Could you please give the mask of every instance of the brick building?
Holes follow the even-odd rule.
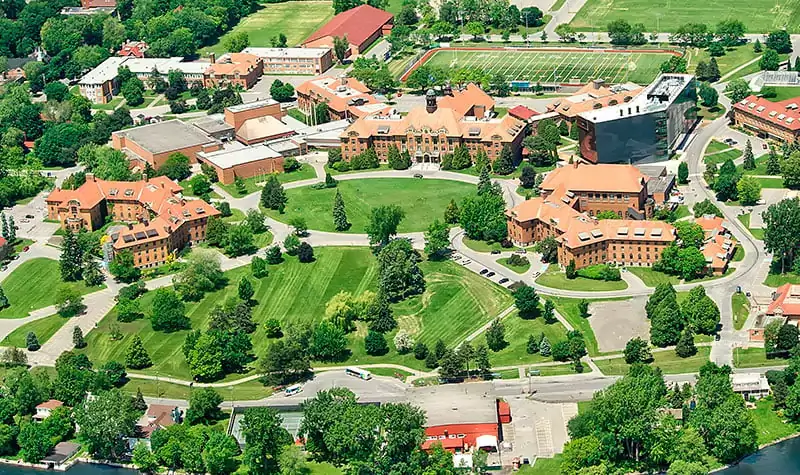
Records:
[[[224,55],[217,60],[214,52],[209,55],[211,63],[204,72],[204,84],[206,88],[225,87],[229,85],[239,86],[245,89],[249,89],[256,83],[263,73],[263,63],[261,58],[253,54],[241,53],[229,53]]]
[[[149,49],[149,45],[143,41],[133,41],[127,40],[121,47],[119,51],[117,52],[117,56],[123,57],[127,57],[144,58],[145,52]]]
[[[674,229],[670,224],[659,221],[642,221],[625,219],[599,220],[580,212],[561,200],[553,201],[547,198],[539,197],[525,201],[517,206],[506,211],[509,239],[520,245],[526,246],[552,236],[558,244],[558,263],[566,267],[573,259],[577,269],[596,264],[611,263],[628,266],[650,266],[659,259],[664,249],[675,240]]]
[[[147,162],[155,169],[159,169],[172,153],[182,153],[189,158],[190,163],[197,163],[197,152],[209,152],[219,150],[223,147],[220,142],[203,132],[198,128],[177,119],[122,130],[112,133],[112,146],[116,149],[125,152],[134,164],[144,168]]]
[[[84,184],[76,190],[64,190],[57,188],[46,198],[49,219],[60,221],[62,229],[76,231],[83,229],[93,231],[103,226],[108,220],[128,223],[127,228],[112,235],[112,248],[115,253],[126,250],[133,252],[135,266],[142,268],[154,267],[164,263],[169,255],[189,244],[204,241],[208,216],[217,216],[220,212],[203,200],[184,200],[181,195],[182,187],[164,176],[135,182],[106,181],[95,178],[93,174],[88,173]]]
[[[207,153],[199,153],[199,158],[201,162],[209,164],[215,169],[220,183],[227,184],[233,184],[237,178],[247,178],[263,176],[265,182],[267,174],[282,173],[283,169],[284,158],[282,154],[268,146],[257,146]]]
[[[313,117],[316,106],[321,103],[327,104],[329,119],[333,121],[363,117],[369,114],[391,109],[390,107],[380,102],[371,94],[368,87],[356,79],[342,75],[337,79],[329,76],[317,78],[304,82],[295,89],[298,100],[298,108],[309,117]]]
[[[752,95],[732,105],[734,123],[754,132],[760,137],[773,139],[792,143],[800,137],[800,97],[777,102],[773,102],[767,99],[762,98]]]
[[[598,164],[594,165],[576,162],[572,165],[556,168],[547,174],[540,187],[542,197],[554,202],[562,202],[580,212],[584,212],[591,216],[606,211],[614,212],[621,218],[646,219],[652,216],[654,204],[649,197],[647,185],[648,177],[637,168],[631,165]]]
[[[732,260],[736,250],[737,242],[728,229],[723,218],[711,215],[696,218],[695,222],[701,226],[704,232],[705,241],[700,249],[706,260],[708,268],[714,275],[722,275],[727,271],[729,263]]]
[[[426,106],[415,107],[405,116],[392,112],[374,114],[358,119],[341,134],[342,156],[346,161],[370,148],[374,149],[382,162],[387,159],[389,147],[393,145],[402,152],[408,150],[414,162],[439,163],[443,155],[451,153],[459,146],[465,146],[473,157],[480,150],[485,151],[491,161],[500,156],[503,146],[510,146],[515,162],[519,160],[526,127],[524,122],[509,115],[502,118],[494,118],[494,101],[477,86],[470,84],[462,90],[455,90],[439,99],[430,90],[426,96]]]
[[[361,54],[373,44],[380,36],[388,36],[393,26],[393,15],[387,12],[365,4],[338,14],[322,27],[307,38],[303,43],[303,47],[310,48],[334,48],[334,37],[345,37],[350,44],[345,56],[349,57]]]
[[[297,74],[320,75],[332,67],[333,63],[333,53],[330,47],[316,48],[280,48],[248,47],[241,52],[258,56],[262,60],[264,73],[270,75],[287,74]]]

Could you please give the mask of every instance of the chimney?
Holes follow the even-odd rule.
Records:
[[[87,181],[95,182],[95,175],[92,173],[86,173],[85,176],[86,181],[89,182]]]
[[[210,52],[209,55],[210,62],[211,64],[215,64],[216,62],[216,56],[214,52]]]
[[[346,87],[347,85],[347,75],[346,73],[342,73],[340,76],[340,85]]]
[[[142,180],[145,182],[149,181],[148,180],[148,176],[146,172],[146,171],[142,173]]]
[[[436,95],[433,89],[429,89],[426,93],[426,110],[428,113],[432,113],[436,111],[437,107],[437,102]]]
[[[579,165],[580,162],[576,160],[576,161],[573,162],[573,168],[577,169]]]
[[[133,229],[133,225],[132,223],[128,223],[127,226],[128,226],[128,230],[132,230]]]

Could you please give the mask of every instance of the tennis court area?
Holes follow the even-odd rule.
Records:
[[[608,83],[632,82],[640,84],[650,83],[659,73],[659,68],[662,63],[670,58],[670,53],[625,51],[615,52],[604,51],[510,50],[506,49],[488,50],[460,50],[445,49],[434,52],[425,63],[431,66],[447,69],[466,67],[480,69],[492,74],[503,73],[508,81],[526,81],[548,83],[586,83],[593,79],[603,79]]]

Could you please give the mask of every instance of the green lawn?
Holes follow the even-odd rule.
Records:
[[[225,217],[221,219],[227,223],[235,223],[243,221],[245,219],[245,215],[243,211],[236,208],[231,208],[231,216]]]
[[[777,414],[774,409],[774,402],[771,397],[760,400],[756,402],[756,408],[751,411],[756,428],[759,446],[787,437],[797,432],[800,428],[795,424],[784,422],[784,419]]]
[[[374,375],[379,376],[391,377],[399,379],[403,381],[408,377],[412,375],[412,373],[400,369],[375,367],[368,370]]]
[[[707,153],[704,157],[704,162],[707,164],[716,163],[714,164],[720,165],[728,160],[735,160],[742,156],[743,152],[737,149],[732,148],[725,151],[713,153],[711,154]]]
[[[508,262],[508,258],[502,258],[497,260],[498,263],[519,274],[525,274],[530,268],[530,262],[524,265],[510,265]]]
[[[731,298],[732,309],[733,309],[734,326],[736,330],[741,330],[750,312],[750,304],[749,300],[745,294],[740,292],[735,292]]]
[[[498,242],[489,243],[485,241],[474,240],[469,238],[465,236],[463,239],[463,243],[470,249],[474,251],[479,252],[489,253],[492,251],[507,251],[508,249],[502,247],[500,243]]]
[[[22,318],[27,316],[31,311],[55,304],[55,290],[62,282],[60,278],[59,261],[46,258],[35,258],[20,264],[7,278],[2,281],[2,287],[11,305],[0,312],[0,318]],[[67,284],[83,294],[97,291],[106,288],[104,284],[97,287],[88,287],[81,281]]]
[[[757,57],[757,53],[753,52],[752,44],[746,44],[732,48],[727,48],[724,55],[715,58],[719,67],[721,74],[725,74]],[[688,48],[689,55],[688,58],[690,72],[695,74],[697,64],[702,61],[708,63],[711,58],[707,49],[695,48]]]
[[[552,345],[566,338],[566,328],[559,322],[549,325],[545,323],[543,318],[527,320],[520,318],[519,314],[515,312],[502,320],[505,328],[505,339],[509,344],[498,352],[490,351],[490,362],[493,367],[542,363],[552,361],[552,357],[544,357],[537,354],[528,354],[526,350],[529,336],[534,335],[538,337],[543,332]],[[481,335],[472,342],[474,346],[485,344],[485,335]]]
[[[24,247],[29,246],[35,243],[35,241],[31,239],[23,238],[18,238],[16,242],[13,247],[14,253],[20,254],[19,253],[23,252]]]
[[[578,13],[569,25],[580,31],[585,30],[606,31],[606,25],[613,20],[623,19],[632,24],[643,23],[645,31],[675,32],[679,26],[688,23],[703,23],[714,26],[720,20],[731,18],[742,20],[750,33],[767,33],[774,30],[785,28],[791,33],[798,32],[798,3],[794,1],[760,0],[749,2],[732,1],[712,2],[697,2],[690,0],[659,0],[654,2],[646,0],[589,0]]]
[[[744,175],[768,175],[767,170],[768,155],[763,155],[755,159],[756,167],[757,168],[753,169],[745,170],[742,165],[737,165],[736,169]]]
[[[697,354],[688,358],[681,358],[677,356],[673,350],[653,352],[654,361],[650,364],[660,368],[664,374],[675,374],[690,373],[698,371],[701,366],[709,361],[710,347],[697,347]],[[595,362],[602,372],[607,375],[623,375],[627,373],[629,366],[625,361],[623,357],[604,360],[595,360]]]
[[[552,300],[557,312],[563,316],[574,328],[582,332],[584,336],[589,356],[596,356],[600,355],[596,338],[588,320],[581,316],[578,307],[581,299],[568,298],[562,297],[550,297],[548,296],[543,299]],[[591,300],[590,302],[610,300],[626,300],[626,298],[619,298],[617,299],[599,299]]]
[[[633,274],[642,280],[645,285],[649,287],[656,287],[658,284],[667,282],[673,285],[676,285],[680,283],[680,278],[677,276],[669,275],[662,272],[656,271],[649,267],[637,267],[634,266],[630,267],[626,267],[627,271]]]
[[[229,32],[221,37],[218,43],[198,51],[201,55],[213,52],[220,54],[227,52],[225,45],[227,37],[233,34],[244,31],[249,34],[250,46],[259,47],[270,47],[272,38],[281,33],[286,34],[288,47],[296,46],[327,22],[333,15],[332,3],[325,1],[291,1],[289,2],[264,4],[259,10],[245,18]]]
[[[623,290],[627,288],[627,284],[624,280],[616,281],[609,281],[595,280],[582,277],[577,277],[574,279],[567,279],[566,274],[560,270],[558,264],[552,264],[547,268],[549,269],[534,281],[538,284],[557,289],[584,291],[602,291]]]
[[[398,228],[399,233],[422,231],[426,229],[435,218],[441,218],[446,207],[451,200],[459,201],[474,191],[474,185],[450,180],[389,178],[378,178],[374,179],[341,181],[336,188],[317,190],[309,186],[286,190],[288,201],[284,215],[272,210],[265,210],[272,218],[284,222],[289,222],[296,217],[305,219],[309,229],[335,232],[332,214],[333,203],[337,188],[341,194],[345,203],[348,220],[352,225],[347,232],[354,233],[364,233],[372,209],[382,205],[398,205],[404,210],[405,216]]]
[[[332,168],[327,165],[328,164],[324,165],[324,170],[332,176],[353,174],[362,173],[373,172],[377,171],[392,170],[387,163],[380,163],[378,167],[376,168],[363,169],[355,170],[339,171]]]
[[[697,111],[698,117],[704,120],[714,120],[725,114],[726,110],[724,106],[718,104],[718,105],[711,107],[706,107],[701,104],[698,104]]]
[[[255,192],[260,192],[267,179],[266,175],[248,178],[243,180],[246,186],[246,193],[240,193],[234,184],[227,184],[217,183],[220,187],[233,197],[240,198]],[[311,179],[316,177],[316,173],[314,169],[311,165],[303,163],[300,169],[290,172],[276,174],[277,178],[280,183],[288,183],[302,180]]]
[[[708,145],[705,152],[706,154],[710,154],[727,150],[731,148],[731,146],[723,142],[713,139]]]
[[[794,98],[800,96],[800,87],[775,87],[776,94],[777,93],[775,97],[767,97],[766,99],[773,102],[778,102]]]
[[[27,347],[26,337],[29,332],[33,332],[37,337],[38,342],[42,345],[56,332],[65,324],[67,323],[69,319],[56,314],[51,316],[47,317],[24,324],[13,331],[0,342],[0,346],[12,346],[22,348]]]
[[[763,284],[769,287],[774,287],[776,288],[787,283],[796,284],[800,284],[800,275],[791,272],[787,272],[782,274],[769,273],[765,280]]]
[[[753,347],[751,348],[734,348],[733,359],[734,366],[740,368],[763,367],[787,365],[790,360],[779,358],[774,358],[768,359],[764,348]]]
[[[734,255],[732,259],[733,262],[740,262],[744,259],[745,255],[745,251],[741,245],[737,245],[735,251]]]
[[[160,381],[148,380],[131,378],[122,388],[123,391],[132,394],[136,394],[137,390],[141,390],[142,394],[146,397],[189,400],[191,390],[188,386]],[[270,387],[266,387],[257,380],[253,380],[247,382],[223,388],[217,388],[216,391],[224,398],[226,402],[231,400],[231,396],[236,400],[255,400],[264,398],[269,396],[275,391]]]
[[[269,342],[262,324],[272,317],[284,322],[314,322],[323,318],[326,303],[341,290],[359,294],[365,290],[374,290],[377,283],[377,262],[369,249],[324,247],[316,250],[316,262],[301,265],[294,257],[287,257],[285,262],[270,267],[270,275],[262,280],[250,277],[254,283],[256,305],[252,317],[259,327],[252,336],[255,355],[261,355]],[[394,314],[400,328],[412,333],[417,340],[432,345],[440,338],[450,345],[456,344],[477,328],[490,320],[511,304],[512,299],[507,290],[449,261],[424,261],[421,265],[428,284],[425,293],[394,305]],[[98,364],[111,360],[122,361],[133,334],[139,335],[155,364],[143,372],[189,379],[188,370],[181,349],[187,330],[169,334],[154,332],[146,319],[120,325],[125,337],[115,342],[109,340],[109,324],[116,322],[116,310],[112,310],[88,336],[86,354]],[[187,303],[187,313],[194,329],[206,329],[210,311],[216,304],[237,293],[237,285],[242,276],[251,274],[248,266],[227,271],[230,284],[225,288],[210,294],[199,302]],[[413,355],[398,355],[394,349],[381,358],[365,355],[363,340],[367,329],[361,322],[357,331],[349,336],[353,355],[345,364],[392,362],[423,369],[423,362],[415,360]],[[149,313],[154,293],[150,292],[140,298],[144,313]],[[386,338],[391,342],[392,333]]]
[[[691,216],[692,214],[691,210],[685,205],[679,205],[676,209],[674,213],[676,221],[677,220],[686,217]]]
[[[786,188],[784,185],[783,178],[781,177],[759,177],[755,179],[758,181],[762,188],[771,188],[775,189]]]
[[[440,67],[445,69],[462,67],[480,69],[490,74],[503,72],[507,79],[547,82],[577,80],[583,83],[598,77],[604,78],[610,83],[615,83],[629,81],[642,84],[650,83],[658,74],[660,64],[669,59],[668,54],[657,53],[590,51],[563,51],[527,49],[520,51],[512,51],[499,48],[495,51],[480,50],[465,51],[442,50],[433,54],[425,63],[435,67]]]
[[[113,98],[110,102],[102,104],[96,103],[92,103],[91,108],[97,110],[103,110],[112,111],[118,107],[124,100],[122,96],[118,96]]]
[[[560,467],[562,454],[557,454],[552,458],[543,458],[537,457],[533,465],[523,465],[517,473],[521,475],[559,475],[562,473]]]
[[[307,465],[310,470],[310,475],[343,475],[343,472],[338,468],[328,463],[309,462]]]
[[[183,189],[182,195],[190,197],[197,197],[198,195],[194,193],[194,192],[189,179],[179,182],[179,184]],[[222,198],[218,193],[212,190],[209,194],[209,197],[213,199],[221,200]]]
[[[746,214],[741,214],[737,215],[737,219],[748,229],[753,237],[758,240],[764,240],[764,228],[750,228],[750,213]]]
[[[575,374],[575,371],[573,367],[572,363],[567,363],[563,364],[543,366],[529,367],[529,371],[539,371],[539,377],[557,376],[569,374]],[[533,376],[531,377],[535,378],[538,376]]]

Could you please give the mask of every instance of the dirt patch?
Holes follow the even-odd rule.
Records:
[[[623,350],[628,340],[639,336],[649,341],[649,322],[645,315],[646,297],[638,297],[625,300],[591,302],[590,307],[591,316],[588,320],[595,334],[598,343],[599,351],[604,352]]]

